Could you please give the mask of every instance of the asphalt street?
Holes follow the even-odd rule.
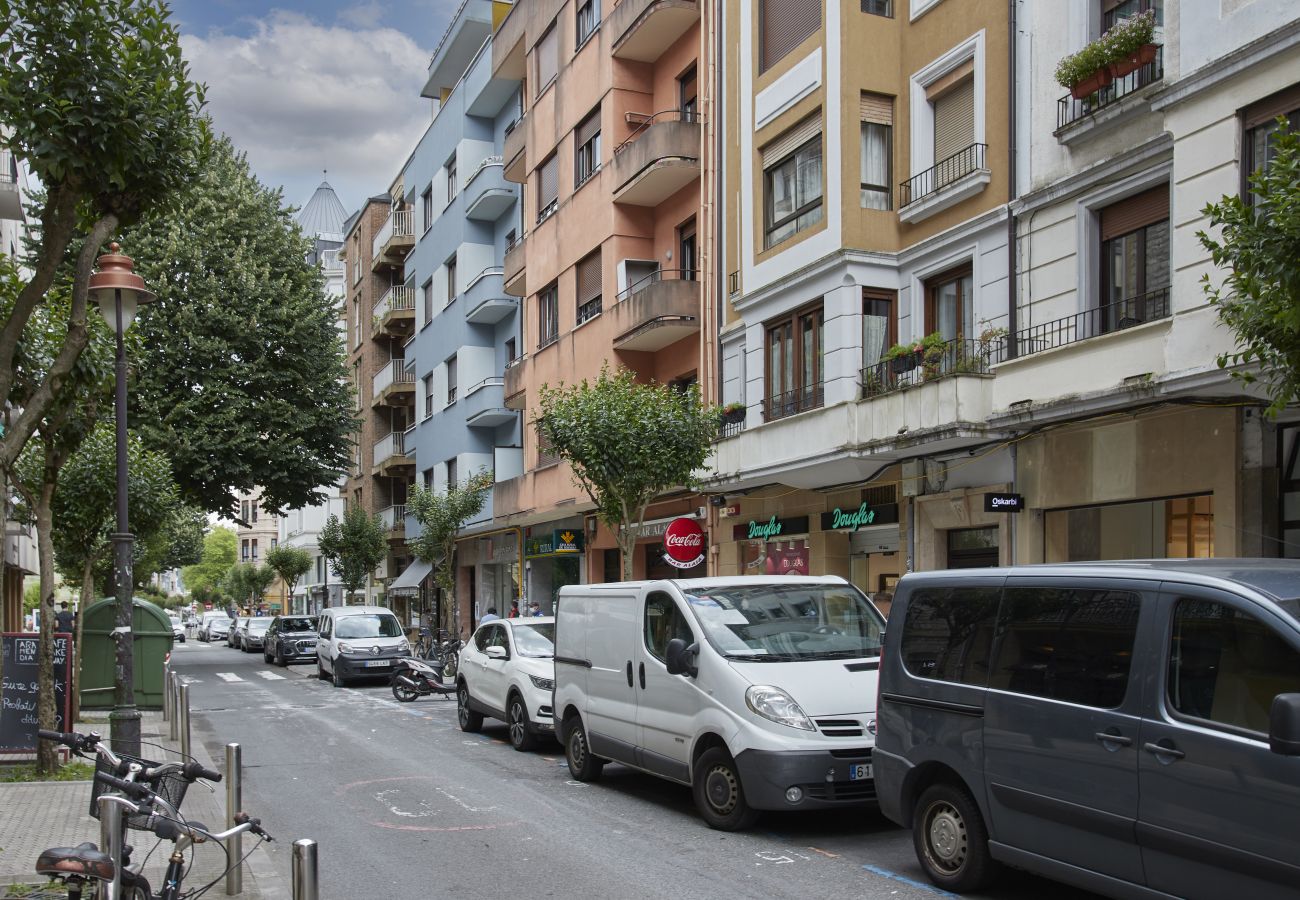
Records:
[[[766,815],[750,833],[712,831],[696,816],[688,789],[611,764],[598,784],[572,781],[557,743],[519,754],[507,744],[505,726],[488,719],[480,736],[461,733],[456,723],[454,699],[422,698],[408,705],[394,701],[385,680],[339,689],[315,678],[315,665],[300,664],[284,669],[264,664],[261,656],[191,640],[173,653],[173,667],[189,682],[194,736],[220,761],[227,741],[242,745],[244,806],[278,839],[269,849],[278,868],[288,873],[291,841],[307,837],[319,842],[321,898],[562,896],[568,898],[778,898],[833,897],[929,898],[948,895],[927,883],[915,860],[910,836],[872,811]],[[1079,900],[1095,896],[1012,871],[986,898]]]

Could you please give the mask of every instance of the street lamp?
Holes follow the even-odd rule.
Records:
[[[134,687],[133,604],[133,535],[129,532],[128,509],[128,472],[126,390],[127,384],[124,333],[134,319],[139,307],[154,300],[156,296],[145,288],[144,280],[133,272],[133,260],[120,253],[120,244],[110,243],[110,252],[98,257],[98,269],[89,279],[89,294],[98,304],[101,314],[116,334],[115,401],[117,530],[111,537],[114,547],[116,622],[113,635],[116,642],[114,706],[110,718],[112,747],[117,751],[139,756],[141,741],[140,714],[135,704]]]

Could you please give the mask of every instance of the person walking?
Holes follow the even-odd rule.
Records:
[[[479,623],[480,625],[487,622],[498,620],[500,619],[495,606],[489,607],[485,614],[480,618]]]
[[[55,614],[56,633],[60,633],[75,634],[75,617],[73,612],[69,609],[69,605],[67,601],[62,601],[60,611]]]

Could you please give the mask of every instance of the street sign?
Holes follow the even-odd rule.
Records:
[[[1024,499],[1022,495],[1015,493],[984,493],[984,512],[1012,512],[1017,513],[1024,510]]]

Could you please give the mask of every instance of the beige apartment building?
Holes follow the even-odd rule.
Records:
[[[236,525],[237,559],[238,564],[260,565],[265,564],[267,553],[278,544],[279,532],[279,517],[273,512],[262,507],[260,488],[245,492],[237,492],[240,522]],[[264,593],[263,600],[269,613],[273,615],[282,612],[282,580],[277,576]]]

